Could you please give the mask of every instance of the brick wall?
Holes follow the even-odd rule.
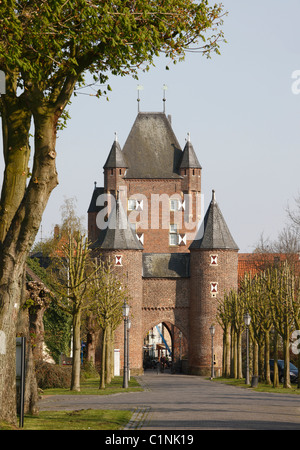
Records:
[[[99,235],[99,230],[96,224],[96,220],[97,212],[92,212],[88,213],[88,235],[89,239],[92,243],[96,242],[97,239]]]
[[[158,278],[154,279],[143,279],[143,337],[145,337],[148,331],[157,324],[164,322],[169,322],[173,324],[183,332],[185,336],[188,336],[188,321],[189,299],[189,278],[173,279],[167,279]]]

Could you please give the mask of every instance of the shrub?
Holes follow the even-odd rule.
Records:
[[[86,380],[90,378],[95,378],[99,377],[99,372],[96,368],[94,364],[92,362],[84,361],[84,362],[81,368],[81,376],[82,380]]]
[[[70,388],[71,380],[71,366],[66,367],[48,363],[43,361],[38,361],[35,368],[38,387],[42,389],[53,388]]]

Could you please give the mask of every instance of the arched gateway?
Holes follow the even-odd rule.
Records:
[[[222,331],[216,322],[217,303],[226,289],[237,288],[237,256],[238,248],[231,235],[216,201],[214,193],[204,218],[201,212],[201,168],[189,137],[182,151],[172,129],[170,121],[163,113],[139,113],[122,150],[116,139],[113,144],[104,167],[104,188],[95,187],[88,212],[88,228],[94,251],[113,262],[116,273],[129,288],[131,300],[130,359],[131,374],[143,373],[143,341],[148,331],[158,323],[168,323],[172,332],[174,355],[178,355],[181,335],[186,340],[188,358],[187,367],[188,373],[203,375],[209,373],[211,364],[211,340],[208,328],[214,323],[216,330],[214,351],[216,368],[222,368]],[[122,324],[115,332],[115,347],[120,349],[122,365],[123,336],[124,332]]]

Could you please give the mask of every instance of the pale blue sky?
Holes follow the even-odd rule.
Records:
[[[221,56],[214,55],[210,61],[198,54],[188,54],[185,61],[165,70],[166,60],[162,56],[148,74],[141,74],[139,81],[128,78],[112,78],[109,83],[113,90],[109,95],[110,102],[81,94],[73,100],[67,129],[59,133],[57,144],[57,166],[60,184],[53,192],[43,218],[43,237],[49,236],[56,222],[60,222],[60,206],[66,198],[77,197],[78,215],[86,216],[95,181],[99,187],[103,185],[103,167],[114,138],[114,131],[118,133],[119,143],[123,146],[137,115],[137,84],[143,85],[144,89],[141,93],[140,111],[162,111],[163,84],[168,85],[166,108],[166,114],[171,114],[173,130],[183,148],[188,131],[202,168],[202,191],[205,197],[205,212],[211,198],[211,190],[215,188],[217,200],[233,236],[242,252],[252,252],[262,232],[273,240],[286,223],[285,209],[288,203],[293,207],[293,198],[300,194],[299,181],[300,155],[300,96],[292,93],[292,72],[300,69],[299,49],[300,45],[300,3],[296,0],[224,0],[223,4],[229,13],[223,27],[228,43],[222,45]]]

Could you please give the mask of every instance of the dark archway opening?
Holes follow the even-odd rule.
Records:
[[[181,373],[183,364],[187,356],[187,340],[179,328],[168,322],[162,322],[149,329],[144,339],[143,348],[143,367],[145,371],[150,370],[159,372],[164,372]]]

